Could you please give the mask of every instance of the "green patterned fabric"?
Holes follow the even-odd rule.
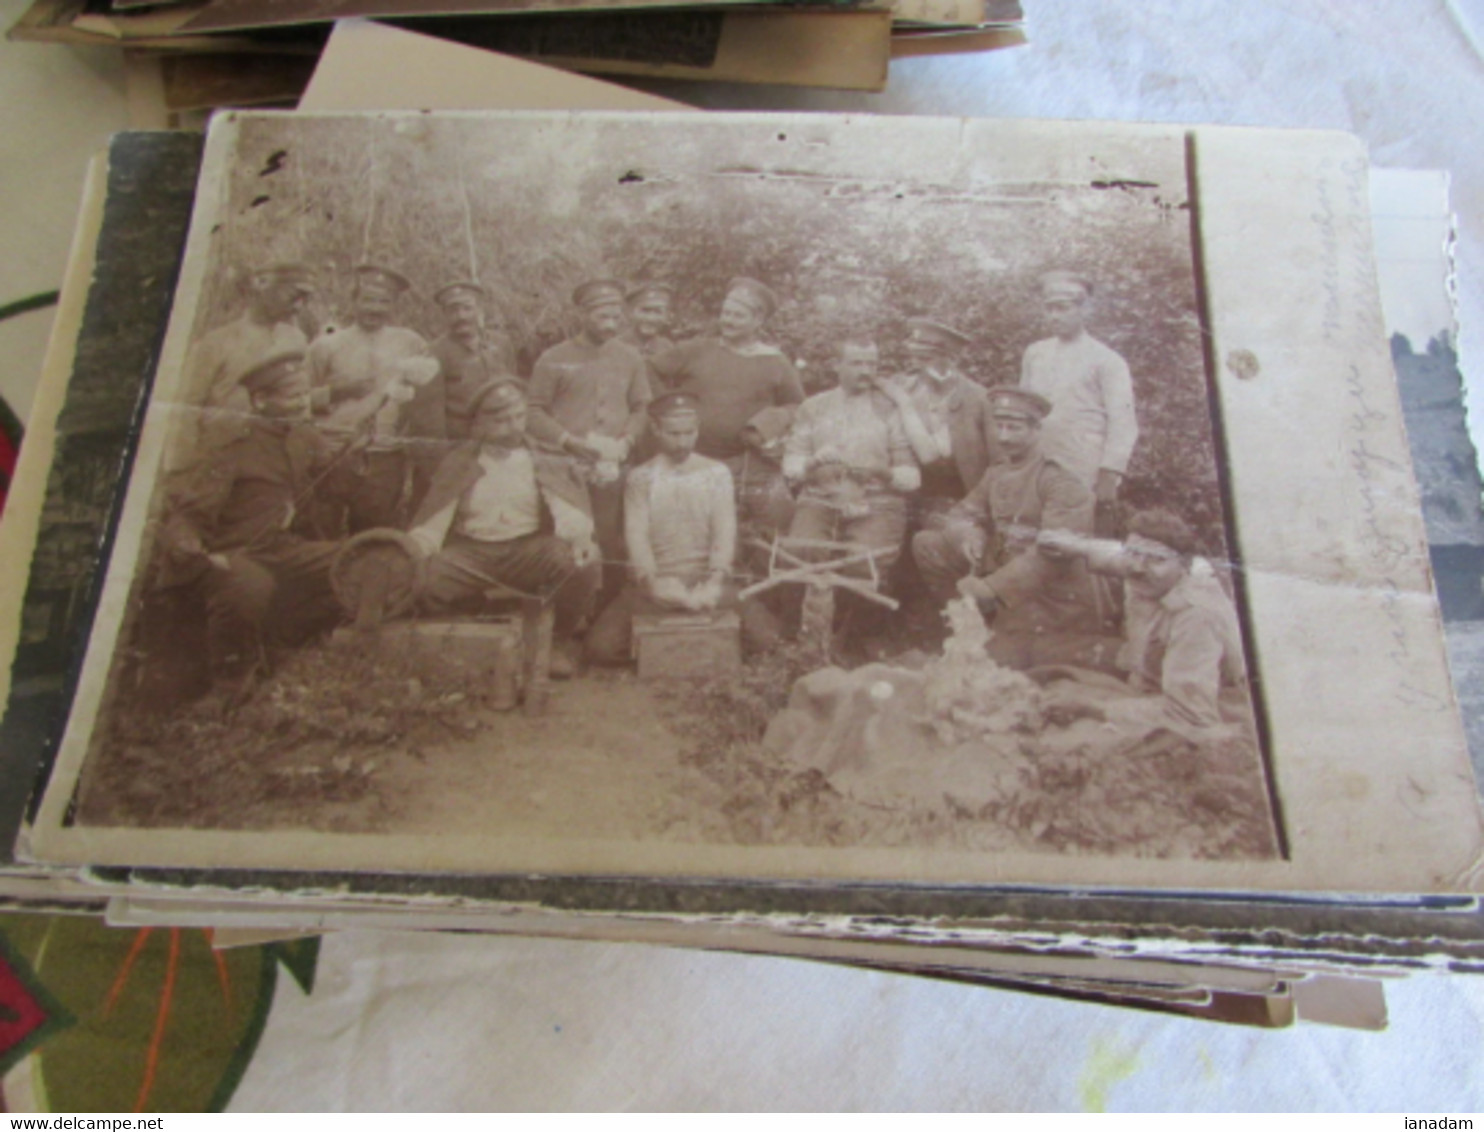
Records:
[[[305,994],[312,989],[319,939],[215,951],[208,932],[194,929],[115,929],[91,917],[0,914],[0,957],[15,978],[0,980],[6,989],[24,985],[37,989],[51,1011],[46,1025],[9,1050],[0,1046],[0,1066],[8,1067],[30,1053],[30,1087],[42,1110],[65,1112],[189,1111],[220,1110],[229,1100],[257,1046],[273,1000],[281,962]],[[5,1021],[18,1009],[0,1001],[0,1038]]]

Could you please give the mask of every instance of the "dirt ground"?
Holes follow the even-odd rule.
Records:
[[[630,670],[596,670],[554,686],[546,715],[494,710],[487,671],[440,652],[416,655],[327,642],[303,649],[230,711],[213,698],[153,715],[127,707],[117,714],[84,779],[78,819],[85,824],[214,829],[517,835],[726,844],[854,845],[1212,857],[1269,857],[1276,847],[1255,743],[1241,735],[1203,744],[1153,729],[1133,733],[1108,724],[1134,708],[1105,693],[1104,704],[1066,718],[1015,710],[996,723],[969,716],[982,733],[946,734],[924,722],[922,693],[906,698],[884,761],[832,764],[809,753],[809,742],[780,743],[776,723],[807,674],[817,683],[824,658],[798,644],[750,661],[738,677],[722,681],[644,682]],[[1006,670],[966,678],[918,655],[829,677],[880,690],[884,680],[933,696],[948,672],[947,695],[982,704],[988,687],[1024,679]]]
[[[376,658],[322,645],[306,649],[226,716],[219,702],[204,700],[162,716],[121,716],[84,781],[79,818],[85,823],[224,829],[304,828],[342,832],[452,833],[512,832],[626,839],[656,836],[665,827],[664,802],[687,774],[678,737],[663,724],[649,689],[628,671],[597,671],[554,687],[547,713],[538,717],[493,708],[477,676],[451,665],[432,672],[426,658]]]

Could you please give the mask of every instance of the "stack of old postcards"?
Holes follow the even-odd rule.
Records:
[[[739,82],[870,91],[885,89],[892,59],[922,55],[986,51],[1025,43],[1021,0],[627,0],[34,0],[9,32],[10,38],[25,41],[118,46],[129,56],[129,92],[136,125],[149,128],[195,121],[212,108],[292,106],[308,82],[334,21],[367,18],[454,42],[575,71],[641,78]]]
[[[1462,417],[1446,319],[1448,209],[1439,177],[1374,178],[1359,142],[1338,133],[1094,123],[613,111],[356,112],[399,76],[374,71],[372,95],[323,89],[299,113],[226,112],[207,133],[120,134],[92,169],[48,361],[0,538],[8,692],[3,731],[6,890],[13,900],[105,912],[115,922],[283,932],[390,926],[628,941],[806,957],[1270,1026],[1299,1019],[1382,1026],[1382,979],[1484,965],[1484,830],[1443,628],[1467,662],[1484,618],[1478,476]],[[1407,309],[1439,308],[1438,326],[1389,340],[1375,248],[1414,271]],[[367,24],[406,61],[431,40]],[[211,0],[188,9],[198,21],[248,4]]]

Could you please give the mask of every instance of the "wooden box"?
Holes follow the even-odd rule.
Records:
[[[636,614],[633,619],[633,650],[638,663],[638,675],[644,679],[688,678],[699,677],[716,678],[734,675],[741,666],[740,621],[736,611],[719,611],[708,613]]]

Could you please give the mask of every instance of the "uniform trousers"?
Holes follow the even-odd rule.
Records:
[[[364,453],[362,470],[347,494],[347,517],[349,533],[354,534],[377,528],[402,529],[411,487],[411,457],[404,449],[372,450]]]
[[[624,529],[624,480],[621,476],[617,481],[601,484],[589,483],[588,492],[594,527],[593,538],[601,553],[602,563],[600,570],[600,601],[607,601],[622,589],[626,572],[627,553]]]
[[[879,590],[887,589],[893,566],[900,555],[907,528],[907,504],[901,496],[879,491],[868,492],[864,498],[865,514],[845,514],[838,506],[805,490],[799,498],[788,531],[790,537],[855,544],[859,548],[882,551],[875,558],[875,577]],[[800,625],[806,586],[790,585],[779,597],[780,615],[791,633]],[[861,608],[867,605],[867,600],[843,591],[838,594],[837,610],[859,609],[852,617],[863,625],[872,621]],[[790,549],[805,561],[844,557],[847,551]],[[841,568],[841,575],[869,580],[873,577],[870,563],[861,561]]]
[[[1101,623],[1090,577],[1082,558],[1057,558],[1031,548],[1007,557],[998,567],[981,574],[994,591],[997,602],[989,653],[998,663],[1021,669],[1050,664],[1074,664],[1113,672],[1121,639]],[[940,607],[955,596],[958,580],[981,573],[946,530],[919,531],[912,540],[913,556],[926,588]]]
[[[907,507],[902,497],[882,492],[872,492],[865,496],[865,514],[847,515],[831,502],[805,491],[799,498],[788,530],[790,537],[856,544],[862,548],[882,551],[875,559],[878,575],[884,577],[900,553],[907,528]],[[841,570],[844,575],[870,578],[871,572],[868,563],[859,562]],[[836,556],[836,552],[796,550],[805,560]]]
[[[295,645],[334,625],[342,617],[330,584],[330,566],[341,543],[301,539],[284,533],[263,547],[226,552],[226,569],[211,567],[202,579],[207,613],[208,659],[214,674],[227,676],[243,674],[254,666],[268,645]]]
[[[442,549],[427,561],[422,604],[429,613],[476,612],[489,605],[488,591],[502,584],[525,594],[549,599],[553,604],[555,636],[569,639],[590,611],[602,575],[599,562],[578,569],[570,544],[554,535],[537,533],[499,542],[487,542],[450,533]]]

